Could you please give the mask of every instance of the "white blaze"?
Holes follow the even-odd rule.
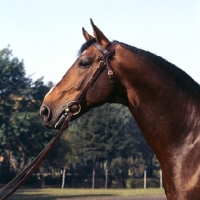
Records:
[[[46,98],[46,97],[50,92],[51,94],[51,92],[54,88],[56,86],[53,86],[50,90],[45,96],[44,98]]]

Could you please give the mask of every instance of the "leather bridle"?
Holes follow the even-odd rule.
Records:
[[[79,95],[76,100],[70,101],[64,110],[62,115],[58,121],[55,126],[55,128],[61,126],[61,128],[47,145],[31,163],[10,182],[0,190],[0,194],[1,200],[5,200],[13,194],[31,175],[35,170],[42,162],[47,155],[54,146],[62,134],[64,130],[68,127],[68,123],[69,123],[73,115],[77,115],[81,110],[81,103],[84,98],[85,97],[87,92],[97,79],[102,72],[105,67],[107,66],[108,74],[112,88],[113,91],[114,89],[114,76],[113,71],[110,65],[110,59],[113,57],[114,53],[114,44],[110,43],[107,49],[104,48],[100,45],[96,43],[91,44],[96,48],[100,50],[104,55],[104,56],[100,62],[96,70],[90,79],[87,84]],[[78,108],[75,112],[71,109],[74,105],[78,105]],[[10,192],[8,192],[4,197],[3,194],[7,191],[5,190],[9,189],[9,188],[13,186],[13,187]]]
[[[93,46],[101,51],[104,55],[104,57],[100,61],[98,66],[96,70],[90,79],[87,84],[83,89],[79,95],[76,100],[73,100],[69,102],[63,113],[64,113],[58,121],[55,126],[55,128],[60,126],[64,121],[66,116],[67,116],[67,113],[71,111],[70,107],[74,106],[72,105],[77,105],[79,110],[72,114],[74,115],[77,115],[81,110],[81,103],[87,92],[97,79],[102,72],[105,67],[107,67],[108,72],[108,76],[110,80],[111,88],[112,86],[112,91],[114,91],[114,76],[113,71],[110,65],[110,60],[114,54],[114,44],[110,44],[110,45],[107,50],[105,49],[100,45],[96,43],[93,43],[92,46]]]

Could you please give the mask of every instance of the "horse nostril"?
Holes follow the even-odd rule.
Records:
[[[46,121],[48,121],[50,117],[50,109],[46,106],[42,106],[40,110],[40,114],[42,118]]]
[[[43,106],[40,111],[41,115],[48,115],[49,110],[48,109],[46,106]]]

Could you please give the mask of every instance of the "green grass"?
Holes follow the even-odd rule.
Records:
[[[35,200],[39,199],[46,200],[57,200],[73,198],[74,200],[77,198],[79,199],[85,197],[99,197],[114,196],[123,197],[127,196],[144,195],[160,194],[164,194],[164,190],[162,189],[72,189],[64,188],[66,189],[55,188],[35,189],[27,189],[23,188],[21,189],[20,189],[8,199],[11,200]]]

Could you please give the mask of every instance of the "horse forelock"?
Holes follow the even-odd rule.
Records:
[[[79,51],[78,52],[78,56],[80,56],[80,54],[84,51],[90,46],[97,41],[96,40],[95,38],[92,39],[87,41],[83,44],[82,45]]]

